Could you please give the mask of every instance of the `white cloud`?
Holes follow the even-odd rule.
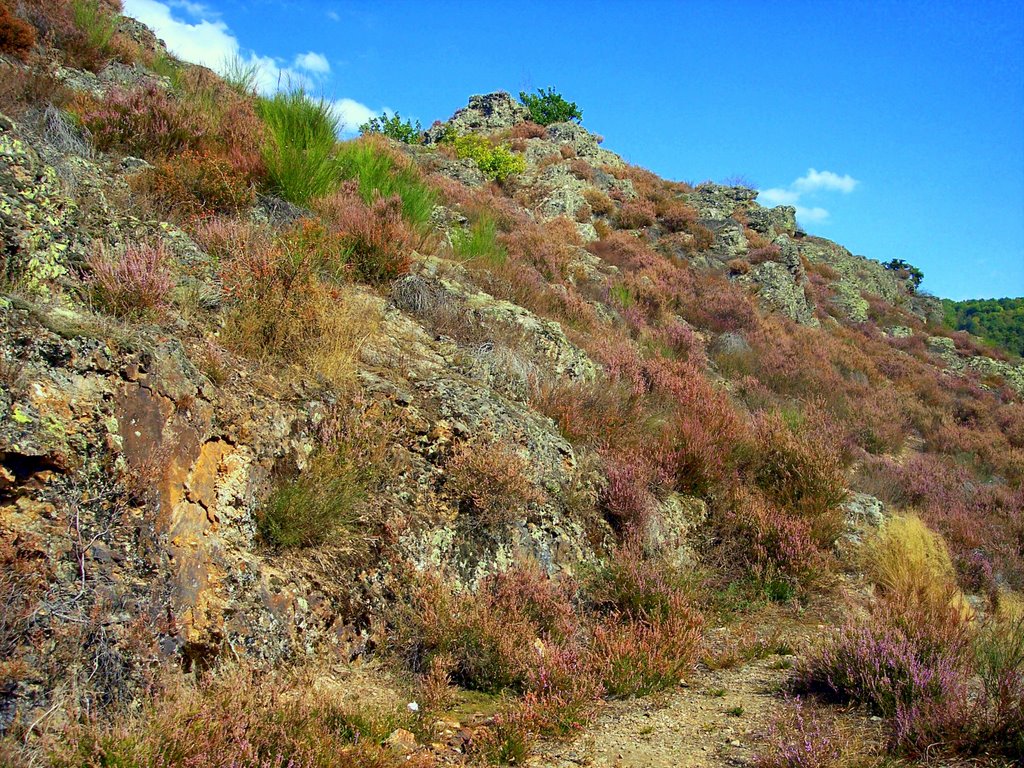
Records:
[[[296,55],[291,66],[286,66],[283,61],[242,48],[238,39],[224,21],[205,5],[194,0],[124,0],[124,12],[150,27],[166,44],[171,53],[183,60],[221,71],[230,63],[237,63],[244,67],[253,67],[256,71],[256,88],[263,93],[272,93],[277,90],[294,86],[312,86],[308,73],[322,77],[330,75],[330,64],[324,55],[312,51]],[[333,102],[347,133],[357,133],[359,125],[380,113],[350,98],[342,98]],[[193,21],[187,21],[175,16],[171,8],[183,10]]]
[[[341,18],[337,12],[333,10],[329,10],[326,14],[329,19],[336,22],[340,22]]]
[[[190,23],[174,18],[168,5],[157,0],[124,0],[125,13],[137,19],[151,28],[162,39],[173,54],[184,60],[217,69],[222,67],[224,63],[240,55],[240,45],[223,21],[207,18],[200,19],[195,23]]]
[[[832,171],[818,171],[811,167],[805,176],[799,178],[792,184],[792,188],[802,193],[807,193],[820,190],[827,191],[838,191],[848,195],[860,182],[848,175],[840,176]]]
[[[828,219],[830,215],[829,211],[821,207],[807,207],[795,205],[797,219],[804,223],[819,223]]]
[[[198,18],[203,19],[216,18],[217,12],[209,8],[202,3],[189,0],[168,0],[168,4],[172,7],[182,9],[192,16]]]
[[[850,194],[860,182],[848,174],[840,175],[831,171],[819,171],[811,167],[805,175],[794,180],[788,187],[782,188],[777,187],[759,190],[757,199],[762,204],[767,206],[786,205],[795,207],[797,219],[804,223],[818,223],[826,221],[830,216],[829,210],[820,206],[801,205],[805,197],[816,197],[824,193],[838,192],[844,194]]]
[[[778,205],[794,205],[799,199],[800,193],[785,189],[779,188],[769,188],[771,189],[759,190],[758,197],[758,201],[763,205],[771,207]]]
[[[313,51],[310,51],[306,53],[297,55],[294,60],[293,65],[295,68],[307,71],[316,74],[325,75],[330,73],[331,69],[330,63],[324,55]]]
[[[349,98],[343,98],[333,102],[333,108],[341,124],[343,134],[353,134],[358,132],[359,126],[367,122],[372,118],[382,114],[385,110],[374,111],[365,105]]]

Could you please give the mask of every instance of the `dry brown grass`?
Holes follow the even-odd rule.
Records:
[[[334,385],[345,385],[351,382],[355,374],[361,348],[376,332],[381,320],[380,301],[347,286],[329,286],[314,282],[291,295],[277,296],[274,301],[245,301],[236,306],[228,317],[222,336],[227,345],[241,354],[267,364],[282,360],[310,373],[320,376]]]
[[[583,195],[595,215],[607,216],[613,213],[615,209],[614,203],[608,195],[595,188],[588,187],[584,190]]]

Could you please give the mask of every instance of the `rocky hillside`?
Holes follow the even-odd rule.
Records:
[[[1024,579],[1024,364],[994,357],[972,336],[943,329],[940,301],[916,293],[909,277],[800,230],[792,207],[762,208],[751,188],[667,181],[625,162],[576,121],[535,124],[528,108],[504,92],[484,95],[407,143],[376,133],[339,144],[329,110],[301,92],[259,97],[239,72],[229,81],[174,59],[151,33],[104,0],[0,0],[0,662],[0,763],[72,765],[314,765],[557,764],[607,707],[699,680],[778,656],[774,684],[807,698],[746,705],[762,719],[740,729],[743,703],[701,765],[879,765],[887,752],[1010,761],[1024,749],[1024,637],[1019,608]],[[817,763],[787,762],[788,748],[813,742]],[[863,703],[855,715],[829,703]]]

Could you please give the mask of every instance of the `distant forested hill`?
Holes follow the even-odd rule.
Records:
[[[945,319],[946,324],[958,330],[964,330],[988,340],[1018,355],[1024,356],[1024,298],[1003,298],[971,300],[957,302],[944,299]]]

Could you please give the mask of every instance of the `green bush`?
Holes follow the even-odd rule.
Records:
[[[75,26],[79,28],[84,35],[89,45],[96,50],[105,52],[117,30],[119,18],[118,14],[112,12],[97,0],[75,0],[72,4],[72,9]]]
[[[526,167],[525,159],[521,156],[513,154],[507,145],[492,146],[490,142],[481,136],[474,134],[468,134],[457,138],[454,142],[455,151],[459,158],[469,158],[473,160],[484,175],[499,182],[503,181],[511,175],[523,172]]]
[[[578,123],[582,121],[582,112],[574,102],[568,102],[551,87],[545,89],[538,89],[537,95],[532,95],[525,92],[520,92],[520,101],[529,109],[532,122],[545,126],[558,122],[574,121]]]
[[[271,188],[284,199],[299,205],[306,205],[312,200],[337,190],[341,180],[337,154],[337,136],[339,121],[330,104],[322,99],[314,99],[300,87],[258,99],[258,112],[267,129],[263,155]]]
[[[344,143],[338,147],[338,166],[341,176],[358,182],[360,195],[365,203],[369,205],[378,197],[386,198],[396,195],[401,199],[403,217],[415,231],[424,236],[431,226],[431,219],[437,200],[435,191],[423,182],[414,167],[400,165],[389,151],[378,142],[367,139],[361,139]]]
[[[419,120],[414,124],[408,120],[403,121],[397,112],[390,117],[386,116],[375,117],[358,127],[363,135],[372,134],[381,134],[389,138],[408,144],[416,144],[421,143],[423,130]]]
[[[503,264],[507,259],[508,254],[506,248],[497,240],[497,229],[495,220],[489,216],[482,216],[473,223],[468,230],[458,229],[453,230],[451,236],[453,249],[456,257],[463,261],[480,260],[490,265],[494,266]]]
[[[943,298],[944,324],[955,330],[965,331],[982,338],[989,343],[997,345],[1015,354],[1024,356],[1024,298],[1002,298],[998,299],[979,299],[956,302]]]
[[[361,482],[357,468],[342,450],[332,448],[315,455],[307,468],[295,478],[280,485],[274,490],[257,517],[258,530],[262,538],[274,547],[283,549],[313,546],[324,542],[340,531],[355,531],[360,521],[360,503],[365,496],[365,490]]]
[[[882,264],[885,269],[896,272],[901,277],[910,281],[914,289],[918,289],[924,278],[924,273],[918,268],[901,259],[894,259]]]

